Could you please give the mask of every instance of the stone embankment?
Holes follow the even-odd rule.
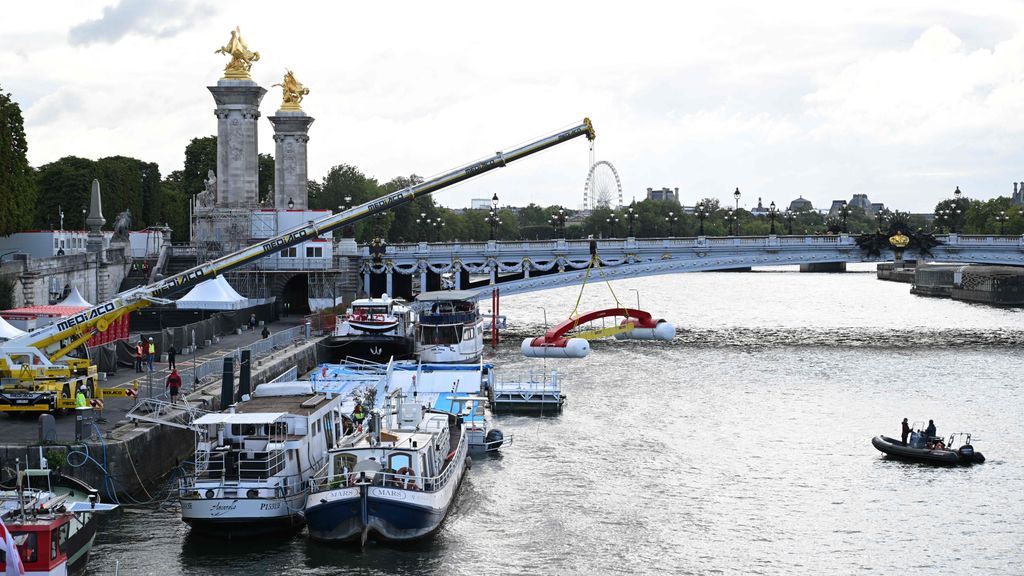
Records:
[[[877,278],[884,280],[912,283],[911,293],[925,296],[948,297],[958,300],[1002,306],[1024,306],[1024,268],[1011,266],[968,265],[958,264],[921,264],[914,267],[901,267],[886,263],[877,265]]]

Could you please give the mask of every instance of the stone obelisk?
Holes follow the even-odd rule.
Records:
[[[268,117],[275,130],[275,173],[274,208],[278,210],[295,209],[308,209],[307,177],[308,173],[307,143],[309,139],[308,130],[314,119],[302,111],[300,104],[303,97],[309,93],[308,89],[296,80],[291,71],[287,70],[281,85],[283,93],[282,104],[276,115]]]

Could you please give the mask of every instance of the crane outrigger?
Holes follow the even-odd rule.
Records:
[[[167,297],[186,290],[224,273],[253,263],[271,254],[410,202],[580,136],[593,140],[595,133],[589,118],[582,123],[506,152],[497,152],[492,156],[346,210],[295,228],[269,239],[150,284],[121,292],[112,299],[0,344],[0,379],[7,383],[0,385],[0,411],[47,411],[74,407],[73,393],[81,385],[86,385],[90,396],[123,395],[123,391],[97,389],[97,368],[87,360],[65,357],[97,333],[107,330],[116,319],[149,305],[170,303]]]

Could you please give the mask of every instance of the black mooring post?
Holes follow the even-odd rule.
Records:
[[[227,355],[223,360],[223,372],[222,389],[220,409],[225,411],[233,402],[234,382],[233,357]]]
[[[247,349],[241,351],[241,354],[239,368],[239,381],[238,400],[241,400],[243,396],[250,394],[251,372],[251,351]]]

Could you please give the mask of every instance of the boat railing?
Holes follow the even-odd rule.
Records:
[[[222,481],[253,480],[266,479],[274,476],[284,469],[286,459],[284,450],[256,451],[234,450],[197,451],[196,462],[205,464],[197,467],[195,476],[197,480],[218,480]],[[228,459],[229,453],[235,457]]]
[[[419,317],[420,324],[439,325],[464,324],[476,322],[480,315],[476,310],[471,312],[432,313],[421,313]]]
[[[368,473],[364,471],[338,473],[333,475],[324,475],[310,479],[310,490],[313,492],[368,485],[416,491],[433,492],[445,487],[453,474],[459,473],[458,467],[451,464],[463,460],[467,450],[468,446],[465,436],[461,435],[460,443],[451,459],[447,462],[439,475],[431,477],[393,472],[385,472],[381,471]]]

